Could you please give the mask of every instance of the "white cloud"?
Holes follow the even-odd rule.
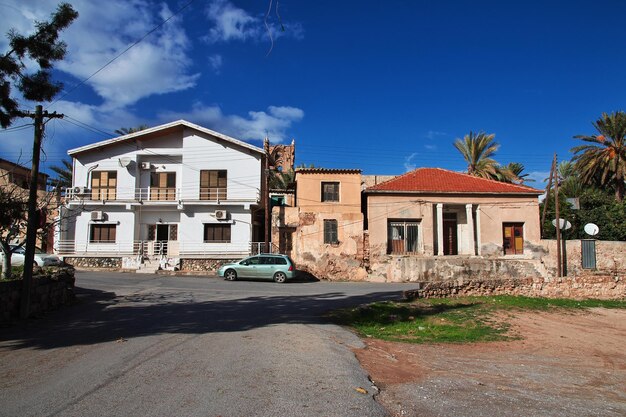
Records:
[[[86,82],[103,100],[106,108],[118,108],[133,104],[144,97],[184,90],[194,86],[200,74],[189,73],[192,62],[187,53],[190,47],[190,43],[182,25],[182,20],[180,16],[172,19]],[[172,14],[165,2],[158,5],[146,0],[109,0],[105,2],[95,2],[88,0],[73,0],[72,5],[79,13],[79,17],[60,35],[69,48],[65,59],[54,66],[82,81],[94,73]],[[14,27],[24,34],[33,30],[33,19],[47,20],[58,4],[58,0],[45,0],[34,2],[25,2],[18,0],[4,0],[10,3],[9,13],[0,13],[0,27]]]
[[[158,118],[164,122],[180,119],[184,119],[242,140],[261,140],[267,135],[273,143],[285,142],[288,137],[288,131],[294,123],[300,121],[304,116],[303,110],[294,107],[282,106],[271,106],[265,111],[248,111],[248,117],[243,117],[236,115],[225,115],[218,106],[207,106],[197,102],[189,112],[161,112]]]
[[[304,31],[302,25],[298,23],[281,23],[274,22],[274,13],[270,14],[268,18],[255,16],[236,6],[228,0],[213,0],[206,9],[206,15],[212,25],[211,29],[204,39],[208,42],[212,43],[233,41],[234,40],[241,41],[252,40],[257,41],[270,36],[275,40],[280,37],[285,36],[289,36],[296,39],[302,39]]]
[[[217,54],[214,55],[210,56],[209,56],[208,60],[209,64],[209,66],[213,69],[216,74],[220,74],[219,73],[223,64],[223,59],[221,55]]]
[[[434,140],[439,137],[443,136],[447,136],[447,133],[438,131],[430,130],[424,135],[424,138],[431,140]]]
[[[408,172],[413,170],[416,168],[416,164],[412,162],[415,157],[416,155],[417,157],[417,153],[412,153],[412,154],[406,157],[405,158],[404,164],[405,172]]]

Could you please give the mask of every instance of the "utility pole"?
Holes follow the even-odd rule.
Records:
[[[554,171],[554,176],[555,182],[554,186],[555,190],[555,213],[556,219],[555,223],[556,229],[556,237],[557,259],[557,276],[562,277],[561,243],[561,228],[559,208],[559,182],[558,171],[556,168]],[[556,165],[556,153],[555,155],[555,167]]]
[[[55,118],[64,118],[62,114],[44,112],[42,105],[37,105],[34,113],[26,112],[22,112],[19,116],[34,118],[34,137],[31,174],[29,190],[27,228],[25,248],[24,268],[21,294],[20,315],[21,318],[27,318],[29,314],[30,300],[30,296],[32,284],[34,252],[36,239],[36,233],[39,226],[37,216],[37,199],[39,168],[41,145],[44,128],[44,118],[50,119]]]
[[[541,237],[544,237],[543,233],[543,229],[545,221],[549,198],[552,187],[552,182],[554,173],[556,169],[557,157],[556,153],[555,153],[552,164],[550,173],[549,180],[546,190],[546,194],[545,201],[542,213],[540,225],[540,229]]]
[[[270,220],[271,216],[270,215],[271,205],[269,199],[269,160],[270,156],[269,147],[269,139],[266,137],[264,141],[264,149],[265,153],[264,170],[263,169],[264,176],[263,180],[264,188],[263,196],[265,207],[264,232],[264,251],[269,254],[271,251],[269,247],[270,237],[270,227],[271,229]]]

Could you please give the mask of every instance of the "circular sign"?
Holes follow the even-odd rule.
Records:
[[[598,234],[599,232],[599,228],[596,224],[592,223],[589,223],[584,226],[584,231],[589,235],[594,236]]]
[[[572,226],[570,222],[565,219],[561,219],[563,218],[559,219],[559,229],[563,230],[567,230],[571,228]],[[553,226],[556,227],[557,222],[557,218],[552,221]]]

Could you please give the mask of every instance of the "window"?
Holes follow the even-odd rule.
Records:
[[[395,254],[418,253],[418,238],[419,222],[413,221],[388,221],[388,253]]]
[[[200,173],[200,200],[222,200],[227,198],[227,170],[202,170]]]
[[[171,201],[176,199],[176,173],[172,172],[151,172],[150,193],[150,199],[160,201]]]
[[[115,243],[116,239],[116,224],[92,224],[90,232],[90,243]]]
[[[94,171],[92,174],[91,184],[92,200],[116,200],[117,171]]]
[[[204,224],[204,242],[219,242],[230,243],[231,239],[231,224]]]
[[[337,220],[331,219],[324,220],[324,244],[334,244],[339,243],[338,238],[338,225]]]
[[[339,202],[339,182],[321,182],[321,192],[322,196],[321,201],[324,202]]]
[[[523,223],[503,223],[503,239],[504,255],[515,255],[524,253],[524,246]]]

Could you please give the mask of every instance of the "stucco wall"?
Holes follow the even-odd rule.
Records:
[[[297,190],[296,197],[296,205],[304,211],[326,212],[339,213],[361,213],[361,177],[359,173],[338,173],[334,172],[320,173],[311,173],[296,171]],[[321,182],[340,182],[339,191],[340,195],[339,202],[321,202]]]

